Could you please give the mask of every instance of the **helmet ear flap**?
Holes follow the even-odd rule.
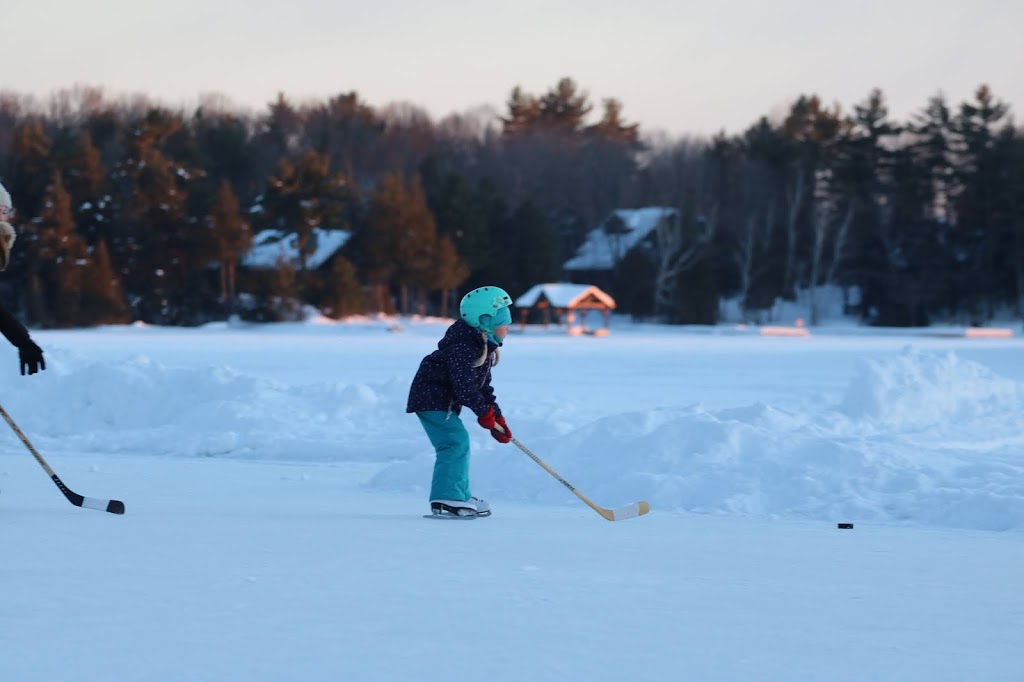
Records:
[[[497,327],[505,325],[510,325],[512,322],[512,318],[511,313],[508,307],[503,307],[498,310],[493,317],[492,322],[493,326]]]
[[[478,320],[478,327],[486,329],[490,327],[493,317],[491,314],[480,314]]]

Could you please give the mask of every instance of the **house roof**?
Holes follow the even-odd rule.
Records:
[[[532,307],[539,301],[542,295],[554,308],[573,308],[586,298],[591,295],[610,308],[615,308],[616,304],[613,298],[596,286],[583,284],[559,283],[537,284],[517,298],[514,303],[517,307],[526,308]]]
[[[281,260],[297,266],[299,262],[299,257],[296,234],[274,229],[260,231],[254,236],[252,249],[242,260],[242,266],[254,268],[273,268]],[[314,269],[318,268],[340,249],[352,237],[352,232],[345,230],[326,230],[319,228],[314,228],[311,239],[313,251],[307,258],[307,268]]]
[[[612,270],[620,259],[655,229],[658,223],[663,217],[677,214],[677,209],[666,207],[646,207],[637,209],[621,209],[614,211],[596,228],[591,231],[584,242],[578,249],[575,256],[564,262],[563,268],[570,271],[583,270]],[[610,233],[605,229],[612,217],[617,215],[627,229],[622,234]]]

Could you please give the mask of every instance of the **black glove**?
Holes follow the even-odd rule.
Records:
[[[46,367],[42,349],[30,340],[19,348],[19,354],[21,370],[22,375],[28,374],[31,375],[45,369]]]

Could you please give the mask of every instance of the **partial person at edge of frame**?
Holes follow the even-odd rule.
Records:
[[[31,375],[46,369],[43,351],[31,338],[26,328],[0,303],[0,332],[19,352],[21,375]],[[0,183],[0,271],[5,270],[9,264],[13,245],[17,234],[9,221],[13,220],[14,210],[11,197],[8,191]]]

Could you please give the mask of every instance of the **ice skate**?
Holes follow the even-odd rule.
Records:
[[[492,513],[489,504],[484,500],[472,496],[470,499],[465,501],[442,499],[431,500],[430,504],[432,516],[443,518],[458,518],[469,519],[488,516]]]

